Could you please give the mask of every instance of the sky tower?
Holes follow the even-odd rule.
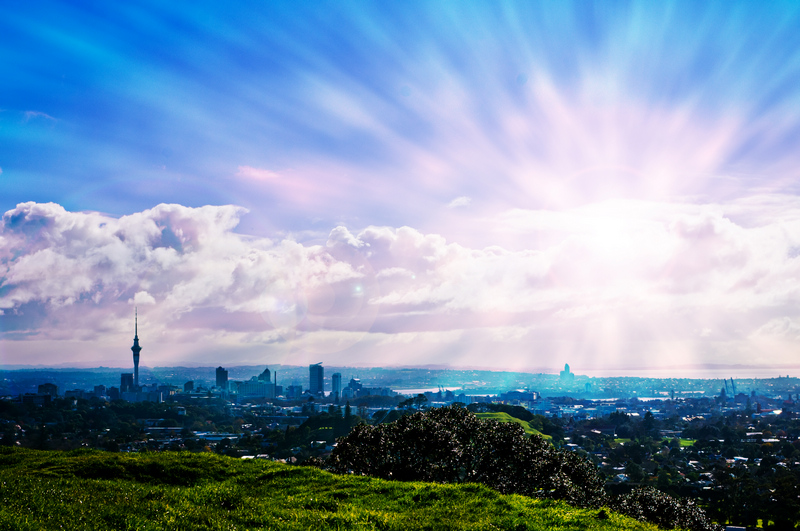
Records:
[[[134,371],[134,386],[138,393],[139,384],[138,375],[138,370],[141,347],[139,346],[138,329],[138,307],[135,310],[135,334],[133,346],[132,345],[131,349],[133,353]]]

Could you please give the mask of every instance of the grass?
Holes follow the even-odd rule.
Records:
[[[114,530],[192,530],[199,529],[232,530],[260,529],[289,530],[333,529],[428,530],[490,529],[503,530],[654,530],[658,528],[611,512],[573,508],[565,503],[497,493],[478,484],[450,485],[393,482],[364,477],[336,476],[313,468],[297,467],[261,460],[240,460],[211,454],[169,453],[119,454],[88,451],[58,453],[9,448],[0,449],[0,530],[81,529]]]
[[[681,438],[679,441],[681,447],[688,447],[693,446],[696,441],[697,440],[691,439],[686,439]]]
[[[537,434],[548,440],[552,440],[552,437],[544,434],[530,426],[528,422],[512,416],[505,412],[487,412],[483,413],[476,413],[476,416],[483,419],[490,419],[502,422],[511,422],[516,423],[522,426],[528,436],[533,434]]]

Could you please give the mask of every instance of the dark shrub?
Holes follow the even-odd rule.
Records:
[[[348,435],[340,439],[328,462],[328,468],[335,472],[374,476],[393,480],[451,483],[467,482],[484,484],[503,493],[513,493],[566,500],[578,506],[600,506],[604,500],[603,483],[592,464],[571,453],[557,450],[537,435],[527,439],[520,425],[480,419],[462,407],[445,407],[405,416],[392,423],[375,426],[359,425]]]
[[[563,500],[581,507],[610,506],[618,512],[666,527],[681,527],[697,531],[708,531],[718,529],[693,502],[673,498],[653,489],[643,489],[612,499],[603,491],[603,482],[592,463],[573,452],[558,450],[537,435],[527,438],[520,425],[480,419],[462,407],[450,406],[407,415],[392,423],[374,426],[358,425],[346,436],[341,438],[324,467],[333,472],[366,475],[394,480],[448,483],[481,483],[500,492]]]
[[[682,528],[694,531],[701,531],[721,529],[710,521],[702,510],[697,507],[692,500],[674,498],[653,488],[638,488],[627,494],[616,497],[610,504],[614,510],[642,521],[647,521],[665,528]]]

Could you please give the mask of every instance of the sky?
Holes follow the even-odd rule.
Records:
[[[800,8],[798,2],[235,2],[30,2],[3,6],[0,32],[0,366],[128,366],[137,307],[142,366],[324,363],[341,366],[440,366],[556,372],[566,363],[578,374],[693,376],[795,375],[800,367]]]

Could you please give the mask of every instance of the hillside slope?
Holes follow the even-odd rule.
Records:
[[[537,434],[550,441],[552,437],[544,434],[530,426],[528,422],[515,417],[505,412],[483,412],[481,413],[476,413],[476,416],[482,419],[488,419],[495,420],[499,422],[511,422],[519,424],[524,430],[527,435]]]
[[[564,503],[501,495],[480,485],[446,485],[394,482],[362,477],[338,476],[307,467],[294,467],[263,460],[240,460],[209,454],[174,453],[120,454],[86,451],[62,453],[0,448],[0,529],[114,529],[156,530],[161,529],[376,529],[393,530],[422,529],[597,530],[654,530],[658,528],[610,512],[576,509]]]

